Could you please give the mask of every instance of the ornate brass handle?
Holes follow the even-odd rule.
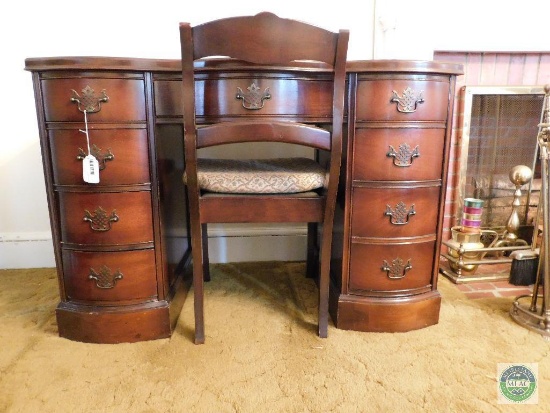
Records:
[[[390,223],[394,225],[404,225],[409,223],[409,217],[416,214],[415,207],[413,203],[408,210],[405,204],[401,200],[396,206],[395,211],[390,205],[386,205],[386,210],[384,215],[390,217]]]
[[[237,91],[236,98],[242,100],[242,104],[243,108],[250,110],[258,110],[264,108],[264,101],[271,99],[271,95],[269,92],[269,87],[267,87],[263,93],[260,92],[260,88],[254,83],[253,83],[247,88],[248,92],[244,93],[240,87],[237,87]]]
[[[82,95],[81,97],[75,90],[71,89],[72,93],[72,98],[71,96],[70,101],[78,104],[78,110],[82,112],[86,111],[88,113],[95,113],[101,111],[101,102],[108,102],[109,98],[106,93],[105,89],[101,91],[100,97],[95,97],[95,91],[88,85],[81,91]]]
[[[94,231],[101,232],[105,232],[110,230],[113,222],[118,222],[119,218],[114,209],[108,217],[106,211],[102,207],[98,207],[93,214],[86,210],[85,211],[85,215],[82,221],[89,222],[90,228]]]
[[[94,144],[91,148],[90,153],[98,160],[99,166],[99,170],[104,170],[106,167],[106,162],[114,160],[114,155],[109,147],[106,152],[107,153],[101,154],[101,148]],[[78,154],[75,159],[83,161],[87,154],[82,148],[78,148]]]
[[[419,103],[423,103],[424,99],[422,95],[423,91],[417,92],[413,91],[409,86],[403,91],[403,95],[401,96],[394,90],[392,93],[392,97],[390,102],[397,102],[397,110],[402,113],[411,113],[415,112]]]
[[[381,270],[386,272],[388,278],[393,279],[401,279],[405,277],[406,272],[412,268],[411,259],[409,259],[405,265],[404,261],[399,257],[392,260],[391,267],[386,260],[383,261],[383,265],[381,268]]]
[[[414,159],[420,156],[418,144],[413,150],[407,143],[401,143],[397,152],[392,145],[389,145],[389,150],[386,155],[388,157],[393,158],[393,164],[398,167],[407,167],[411,166]]]
[[[111,271],[112,270],[105,265],[104,264],[97,273],[93,268],[90,268],[90,272],[87,279],[95,281],[95,285],[99,288],[104,289],[109,289],[114,288],[116,284],[119,280],[123,279],[123,275],[120,270],[116,270],[112,275]]]

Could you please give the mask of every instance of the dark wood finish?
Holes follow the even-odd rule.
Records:
[[[392,237],[411,237],[435,234],[437,222],[437,210],[432,206],[437,205],[440,192],[440,185],[423,187],[410,185],[398,187],[354,187],[352,201],[351,236],[387,238]],[[394,211],[401,202],[408,211],[413,206],[415,213],[400,221],[396,221],[395,217],[386,215],[388,205]]]
[[[204,293],[203,282],[208,273],[207,245],[205,233],[209,222],[314,222],[324,225],[320,255],[318,331],[320,337],[326,337],[328,329],[328,307],[331,237],[342,150],[346,56],[349,33],[345,31],[335,33],[303,23],[278,17],[270,13],[261,13],[255,16],[245,16],[218,20],[193,27],[186,23],[180,23],[182,62],[182,100],[186,169],[191,229],[195,315],[195,344],[204,343]],[[275,142],[304,145],[329,152],[328,183],[315,197],[303,197],[292,195],[251,195],[213,196],[202,194],[198,186],[197,169],[197,150],[202,147],[220,145],[236,142]],[[236,79],[204,79],[195,77],[194,65],[197,60],[214,56],[224,56],[264,67],[251,70],[249,75]],[[315,67],[301,67],[292,65],[294,60],[322,62],[331,70],[321,81]],[[266,98],[245,104],[234,92],[255,89]],[[197,121],[202,115],[207,122],[225,121],[198,128]],[[323,125],[307,126],[301,122],[321,119]],[[308,257],[313,258],[316,254],[308,253]]]
[[[153,242],[153,236],[151,202],[151,196],[149,191],[107,192],[60,192],[58,194],[59,201],[62,242],[67,244],[102,245],[135,244]],[[115,213],[118,219],[106,225],[100,230],[95,229],[94,223],[84,220],[88,211],[94,219],[98,208],[102,208],[108,217]]]
[[[422,294],[407,296],[396,299],[389,299],[385,297],[372,297],[368,300],[358,300],[356,296],[350,295],[340,296],[331,289],[331,308],[338,308],[338,328],[347,330],[377,332],[405,332],[431,326],[438,323],[441,301],[441,295],[436,291],[432,291]]]
[[[334,245],[330,308],[333,319],[339,328],[366,331],[406,331],[432,325],[438,322],[441,299],[437,290],[437,278],[443,219],[455,78],[462,71],[459,66],[431,62],[366,61],[349,64],[353,71],[349,74],[348,105],[348,138],[338,205],[342,208],[335,233],[344,233]]]
[[[59,336],[73,340],[92,343],[113,344],[124,342],[136,342],[170,337],[174,321],[170,314],[171,310],[166,302],[158,301],[141,305],[129,306],[102,307],[79,305],[68,302],[60,303],[56,312]],[[180,309],[183,304],[179,303]]]
[[[46,184],[59,279],[61,301],[56,311],[60,336],[74,340],[101,343],[129,342],[170,337],[189,287],[189,280],[182,275],[190,260],[185,190],[180,180],[184,171],[182,129],[181,60],[169,60],[99,57],[28,58],[25,63],[33,78]],[[359,83],[365,92],[370,84],[394,84],[391,77],[405,78],[412,75],[415,82],[438,82],[437,90],[449,90],[446,99],[453,95],[454,77],[462,68],[453,64],[407,61],[347,62],[349,129],[344,145],[342,173],[335,219],[336,230],[333,237],[332,282],[330,300],[331,313],[338,328],[366,331],[409,331],[437,323],[441,298],[436,288],[436,270],[441,236],[442,198],[446,182],[449,143],[451,102],[445,101],[446,118],[423,114],[421,120],[394,120],[384,111],[367,121],[355,118],[357,101],[363,115],[375,110],[367,108],[381,102],[368,102],[356,91]],[[278,121],[295,120],[313,124],[330,122],[332,113],[326,104],[301,99],[301,89],[316,96],[325,96],[333,71],[320,63],[304,77],[297,75],[304,64],[297,63],[275,78],[273,68],[237,61],[195,61],[195,78],[213,88],[206,100],[196,88],[200,124],[238,118],[240,101],[226,115],[212,99],[225,81],[234,86],[237,78],[274,80],[291,104],[272,99],[271,116]],[[78,228],[61,228],[62,221],[80,228],[80,218],[69,217],[74,210],[60,207],[60,199],[91,195],[98,197],[124,195],[139,193],[141,208],[147,218],[141,213],[135,232],[146,234],[137,244],[127,238],[119,242],[67,243],[64,237],[69,234],[80,234]],[[83,183],[76,151],[82,144],[82,115],[69,100],[73,89],[79,92],[88,85],[98,92],[105,88],[110,99],[99,113],[89,115],[92,140],[103,150],[110,147],[115,156],[101,173],[101,182],[95,186]],[[384,226],[392,228],[381,211],[373,219],[369,190],[404,194],[407,203],[424,204],[410,220],[410,227],[421,224],[405,236],[394,229],[385,233]],[[373,257],[399,248],[410,248],[413,265],[409,279],[379,281],[372,274],[384,274]],[[103,264],[124,274],[124,278],[110,291],[94,289],[87,284],[90,267]],[[396,149],[402,142],[419,147],[420,155],[406,168],[396,168],[387,154],[389,144]],[[318,275],[317,249],[310,250],[308,276]],[[308,244],[317,245],[316,223],[308,224]],[[431,206],[424,195],[416,196],[416,191],[440,192]],[[273,209],[268,215],[280,210],[272,200],[264,203]],[[133,281],[131,288],[122,288],[127,280]],[[124,201],[115,208],[131,208]],[[427,270],[419,271],[418,258]],[[287,83],[302,85],[296,88],[283,86]],[[294,112],[302,113],[297,117],[286,116]],[[383,251],[373,255],[371,248]],[[416,255],[424,247],[425,253]]]
[[[42,153],[61,298],[56,312],[60,336],[80,341],[107,343],[129,342],[169,337],[181,308],[190,281],[183,278],[185,264],[189,261],[188,236],[184,220],[178,240],[161,225],[177,221],[172,214],[182,210],[178,203],[185,203],[184,191],[168,184],[176,174],[180,183],[183,166],[173,160],[174,152],[181,154],[181,127],[178,141],[172,140],[173,130],[157,127],[153,107],[153,81],[151,72],[104,70],[91,62],[114,63],[118,59],[92,59],[80,69],[58,65],[57,59],[44,59],[49,62],[44,68],[26,67],[32,70]],[[82,156],[88,152],[86,138],[80,130],[85,128],[84,109],[86,113],[92,150],[98,150],[100,161],[100,184],[87,184],[82,179]],[[103,162],[103,154],[110,158]]]
[[[156,277],[154,249],[136,250],[121,252],[92,252],[64,250],[63,258],[66,269],[64,283],[66,287],[66,292],[68,300],[92,303],[96,305],[119,305],[124,302],[138,302],[146,300],[156,300],[158,295]],[[98,283],[103,288],[97,288],[98,282],[90,276],[92,269],[96,275],[101,272],[102,268],[107,268],[111,278],[103,283]],[[111,281],[116,273],[120,274],[121,279]]]
[[[352,241],[350,252],[350,266],[349,293],[365,293],[386,292],[382,296],[397,295],[410,295],[413,290],[431,286],[431,276],[432,272],[434,240],[423,242],[411,242],[378,244],[374,243],[360,243]],[[384,262],[391,263],[396,257],[400,257],[405,261],[410,261],[412,268],[404,274],[403,278],[390,279],[383,268]],[[404,272],[400,271],[396,276],[400,276]]]
[[[99,186],[105,186],[141,183],[150,183],[150,176],[148,150],[147,133],[146,129],[103,129],[95,128],[93,132],[93,143],[99,150],[100,156],[98,160],[104,159],[106,155],[112,154],[112,159],[103,161]],[[51,129],[50,134],[50,140],[54,177],[54,183],[58,185],[83,185],[82,172],[82,162],[78,157],[81,152],[87,152],[87,145],[85,135],[72,129]]]
[[[387,78],[383,75],[379,75],[375,78],[369,77],[359,77],[357,84],[357,94],[362,98],[357,101],[356,116],[356,121],[401,121],[405,119],[403,113],[396,110],[396,104],[391,99],[393,90],[400,96],[408,88],[418,92],[423,91],[424,102],[418,104],[418,108],[415,112],[406,114],[407,122],[423,120],[440,121],[446,122],[447,114],[447,106],[449,98],[449,86],[448,76],[432,75],[428,77],[422,75],[418,76],[414,74],[396,74]]]
[[[79,96],[83,95],[82,90],[88,87],[94,90],[96,97],[104,90],[110,101],[101,104],[104,109],[94,113],[89,113],[89,122],[112,122],[145,121],[145,97],[143,76],[123,74],[122,78],[111,78],[122,76],[116,73],[87,76],[83,78],[78,78],[79,73],[63,75],[71,77],[67,79],[42,79],[41,85],[44,101],[45,121],[50,122],[83,122],[83,116],[81,112],[75,109],[77,105],[71,101],[73,89]]]
[[[361,125],[356,128],[354,138],[354,158],[352,174],[352,179],[361,181],[370,180],[409,181],[435,180],[441,178],[441,167],[443,159],[445,128],[438,128],[422,127],[414,128],[410,127],[398,128],[393,125],[385,125],[386,127],[365,128]],[[397,150],[404,144],[409,145],[410,148],[417,148],[420,156],[412,160],[410,166],[406,167],[396,168],[392,157],[387,156],[392,147]]]

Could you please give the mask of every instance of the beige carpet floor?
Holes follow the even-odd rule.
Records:
[[[0,270],[0,412],[16,413],[113,412],[347,412],[550,412],[550,342],[518,325],[507,314],[514,298],[469,300],[445,278],[440,279],[439,286],[443,299],[439,324],[421,330],[398,334],[343,331],[330,326],[328,340],[316,337],[316,288],[312,281],[303,277],[304,265],[300,263],[217,264],[212,271],[213,281],[206,284],[206,345],[197,346],[192,343],[193,326],[192,295],[185,303],[176,330],[170,339],[130,344],[104,345],[74,342],[58,337],[54,312],[58,297],[56,274],[53,269]],[[497,403],[497,363],[538,363],[539,403],[535,405],[505,405]]]

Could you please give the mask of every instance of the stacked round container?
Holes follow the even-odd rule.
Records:
[[[462,232],[471,233],[477,233],[481,232],[481,224],[482,214],[483,200],[472,198],[465,198],[464,202],[462,219],[461,223],[462,227]]]

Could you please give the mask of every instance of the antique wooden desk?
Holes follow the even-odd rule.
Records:
[[[73,340],[102,343],[130,342],[170,337],[190,285],[185,270],[190,261],[185,191],[181,179],[184,168],[182,138],[179,60],[163,60],[89,57],[27,58],[25,69],[32,72],[51,223],[61,297],[56,312],[60,336]],[[348,63],[347,132],[331,269],[331,315],[338,328],[366,331],[408,331],[437,323],[441,298],[436,288],[443,218],[455,76],[461,73],[460,65],[431,62],[399,61],[357,61]],[[256,87],[287,99],[271,99],[264,107],[270,116],[299,118],[302,122],[322,123],[330,114],[331,108],[317,107],[314,95],[327,92],[322,84],[328,73],[319,67],[307,78],[296,79],[291,72],[276,73],[225,61],[196,67],[199,121],[207,123],[247,114],[236,92]],[[90,133],[91,152],[98,158],[101,178],[100,184],[88,184],[82,181],[82,160],[87,153],[84,109]]]

